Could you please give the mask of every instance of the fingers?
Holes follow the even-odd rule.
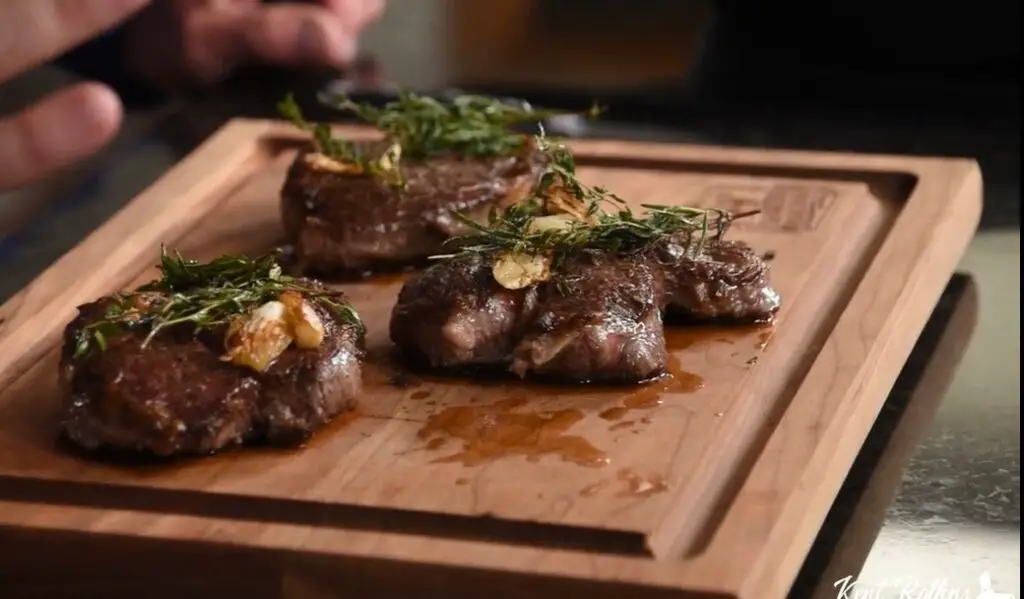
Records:
[[[51,59],[110,28],[146,4],[149,0],[4,0],[0,20],[0,82]]]
[[[83,83],[56,93],[18,114],[0,120],[0,190],[11,189],[33,182],[58,169],[90,155],[104,146],[117,133],[122,117],[122,107],[116,94],[105,86],[93,83]]]
[[[324,0],[317,4],[286,3],[265,5],[235,0],[230,5],[212,4],[194,8],[187,14],[184,35],[189,71],[199,80],[207,83],[215,81],[245,62],[265,63],[282,66],[319,66],[340,67],[348,64],[356,57],[358,33],[368,24],[379,17],[384,7],[383,0]]]
[[[374,22],[381,16],[385,7],[385,0],[321,0],[321,4],[329,10],[340,17],[350,30],[357,32]]]
[[[347,21],[347,17],[317,5],[270,5],[253,14],[245,26],[245,37],[246,49],[252,59],[272,64],[297,66],[306,65],[344,66],[356,57],[358,28],[355,20]]]

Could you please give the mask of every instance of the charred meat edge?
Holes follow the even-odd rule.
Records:
[[[79,316],[65,328],[60,370],[63,401],[60,428],[66,438],[83,449],[145,454],[161,457],[209,454],[242,443],[293,446],[302,442],[341,413],[352,408],[362,388],[361,365],[364,341],[362,328],[311,302],[324,327],[324,338],[316,349],[289,347],[262,373],[223,361],[225,328],[194,333],[183,326],[160,332],[143,348],[144,333],[131,331],[110,339],[105,349],[76,358],[75,331],[101,316],[112,299],[106,298],[79,307]],[[347,301],[340,292],[331,299],[337,302]]]

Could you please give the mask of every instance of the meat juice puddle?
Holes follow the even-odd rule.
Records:
[[[458,463],[470,467],[507,457],[522,457],[533,463],[548,455],[584,467],[599,468],[610,464],[609,455],[583,436],[571,434],[570,429],[593,411],[576,407],[542,410],[530,409],[537,397],[555,397],[561,400],[574,398],[592,399],[596,394],[611,393],[621,395],[617,405],[604,409],[596,415],[609,423],[609,430],[636,429],[651,422],[651,416],[627,419],[633,412],[653,410],[661,405],[666,394],[696,392],[705,385],[702,377],[683,369],[679,354],[685,349],[708,343],[720,343],[745,347],[747,341],[754,337],[754,350],[764,350],[772,333],[772,327],[705,327],[666,328],[666,341],[670,354],[670,362],[665,376],[643,384],[617,387],[599,386],[553,386],[505,378],[468,381],[459,378],[409,372],[391,377],[392,384],[414,388],[426,384],[465,387],[477,392],[465,404],[431,409],[417,434],[421,450],[445,452],[442,456],[432,459],[431,463]],[[667,483],[659,476],[643,477],[628,469],[618,471],[618,479],[625,487],[625,494],[644,496],[667,490]],[[408,399],[432,408],[438,405],[431,390],[417,389],[407,395]],[[487,395],[488,388],[514,389],[510,397],[490,402],[482,401],[478,395]],[[595,494],[607,485],[595,483],[580,493],[584,496]],[[461,484],[467,484],[467,479],[460,477]]]
[[[660,406],[665,395],[673,393],[687,394],[696,392],[704,387],[704,380],[700,375],[684,370],[679,353],[693,347],[714,343],[734,345],[747,340],[756,334],[754,349],[760,352],[766,348],[774,329],[769,326],[737,327],[676,327],[666,326],[665,338],[669,356],[665,376],[645,384],[623,398],[621,405],[608,408],[599,413],[600,418],[613,422],[608,429],[615,431],[632,427],[637,424],[646,424],[650,422],[649,416],[638,420],[623,420],[627,415],[638,410],[647,410]],[[740,353],[734,352],[734,357]]]
[[[521,456],[534,463],[547,454],[582,466],[599,467],[609,463],[606,454],[581,436],[567,434],[568,430],[586,416],[582,410],[572,408],[538,411],[523,411],[519,409],[529,404],[526,398],[513,397],[488,404],[482,404],[447,407],[430,416],[416,435],[425,442],[428,449],[444,449],[452,440],[461,442],[461,447],[451,454],[432,460],[436,463],[456,462],[468,466],[474,466],[503,457]]]

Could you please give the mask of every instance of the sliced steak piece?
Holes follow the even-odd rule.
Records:
[[[767,262],[750,247],[740,241],[710,241],[698,258],[687,255],[685,242],[667,240],[656,244],[648,251],[653,260],[660,265],[664,275],[668,313],[695,321],[718,321],[744,323],[770,321],[781,305],[780,297],[769,281],[770,268]]]
[[[301,152],[289,169],[282,191],[282,215],[286,239],[293,247],[298,268],[304,272],[330,278],[346,278],[377,269],[388,269],[416,263],[442,251],[442,245],[447,239],[465,232],[465,226],[451,216],[451,212],[460,212],[472,218],[483,220],[491,208],[516,201],[529,192],[541,177],[545,156],[531,143],[523,155],[491,158],[465,158],[447,156],[420,161],[402,160],[401,171],[405,186],[398,187],[379,177],[336,173],[316,165],[317,154]]]
[[[390,320],[390,337],[403,353],[438,369],[507,365],[512,351],[519,340],[536,304],[536,287],[515,291],[502,288],[491,275],[492,256],[477,254],[465,254],[437,263],[410,276],[400,292]]]
[[[531,373],[568,382],[637,382],[664,374],[667,359],[661,313],[664,294],[660,273],[645,262],[632,257],[618,258],[596,252],[587,252],[562,265],[554,279],[540,286],[537,312],[524,338],[516,347],[511,369],[521,377]]]
[[[266,442],[285,445],[299,443],[340,413],[352,407],[361,390],[362,328],[311,302],[325,330],[322,342],[314,349],[299,349],[292,343],[262,372],[224,361],[226,328],[195,333],[184,327],[173,327],[159,333],[144,345],[145,332],[132,330],[107,338],[104,349],[77,356],[77,332],[101,318],[115,299],[105,298],[79,308],[79,316],[65,328],[60,372],[64,398],[61,430],[68,439],[86,449],[111,449],[163,456],[207,454],[236,444]],[[346,298],[338,292],[331,300],[344,306]]]

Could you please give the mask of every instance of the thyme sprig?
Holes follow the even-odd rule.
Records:
[[[184,325],[190,326],[196,332],[228,324],[234,318],[278,297],[285,291],[293,291],[338,316],[344,322],[363,327],[360,317],[352,307],[336,300],[329,292],[283,274],[275,252],[253,259],[244,256],[226,255],[205,263],[186,259],[176,252],[171,253],[162,247],[160,265],[161,277],[132,291],[116,295],[102,317],[77,330],[75,341],[75,357],[81,357],[95,350],[104,350],[112,337],[131,331],[146,331],[143,347],[162,331]]]
[[[735,217],[726,211],[715,208],[706,209],[678,206],[654,205],[641,205],[645,212],[640,215],[624,204],[617,210],[597,212],[593,221],[570,221],[565,228],[557,229],[535,230],[530,224],[545,213],[537,203],[523,202],[511,206],[489,218],[484,225],[462,215],[455,217],[474,231],[465,235],[451,238],[447,243],[461,253],[514,252],[528,254],[566,253],[577,250],[594,249],[618,253],[628,253],[643,249],[653,242],[673,235],[686,235],[689,250],[697,256],[709,240],[719,239]],[[450,257],[455,254],[445,254],[434,258]]]
[[[522,150],[529,137],[515,130],[516,126],[527,123],[539,123],[550,118],[574,113],[531,108],[527,103],[516,103],[480,95],[462,95],[447,103],[429,97],[407,92],[400,92],[398,99],[379,107],[366,103],[358,103],[343,95],[323,97],[323,102],[336,109],[349,112],[378,129],[401,146],[403,155],[413,159],[423,159],[451,154],[467,157],[487,157],[511,155]],[[601,113],[601,107],[594,105],[582,114],[593,119]]]
[[[486,223],[480,223],[461,214],[454,216],[473,232],[449,239],[448,244],[457,249],[456,253],[514,252],[528,254],[553,254],[557,257],[573,251],[592,249],[623,253],[641,250],[652,242],[670,236],[682,236],[687,242],[687,250],[698,256],[708,241],[723,236],[732,220],[749,214],[733,215],[723,209],[644,204],[642,214],[635,213],[622,198],[602,187],[590,187],[581,182],[576,172],[575,160],[570,150],[563,145],[549,141],[543,135],[537,136],[537,143],[548,156],[547,167],[534,191],[523,200],[500,211],[492,211]],[[552,213],[550,202],[557,195],[561,200],[563,209],[565,200],[578,203],[583,217],[569,220],[565,227],[554,229],[537,229],[531,226],[535,219]],[[446,254],[435,258],[451,257],[456,254]]]
[[[307,121],[301,109],[295,100],[293,94],[288,94],[277,106],[280,115],[298,129],[312,133],[315,145],[319,151],[330,157],[349,162],[360,163],[366,159],[359,147],[349,141],[334,137],[329,125],[322,123],[314,123]]]
[[[317,151],[344,164],[355,166],[353,174],[364,174],[378,177],[395,188],[405,188],[405,181],[401,172],[399,162],[402,152],[401,146],[395,143],[379,145],[377,152],[367,152],[368,146],[361,146],[346,140],[335,138],[329,126],[321,123],[312,123],[306,120],[293,95],[289,95],[277,105],[281,116],[301,130],[311,132]]]

